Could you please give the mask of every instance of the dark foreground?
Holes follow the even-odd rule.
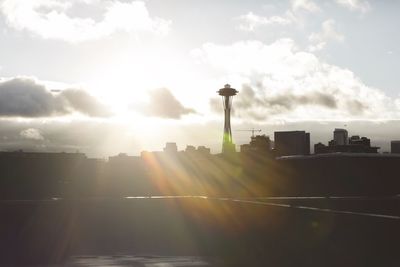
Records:
[[[40,201],[0,201],[0,264],[6,266],[26,265],[33,266],[396,266],[400,266],[399,244],[400,240],[400,197],[376,198],[317,198],[305,199],[263,198],[239,200],[219,198],[187,197],[175,198],[135,198],[118,199],[83,199],[69,200],[59,199]]]

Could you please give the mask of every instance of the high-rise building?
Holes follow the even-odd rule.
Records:
[[[275,150],[275,154],[278,158],[280,156],[299,155],[310,155],[310,134],[304,131],[281,131],[274,133]]]
[[[337,128],[334,130],[333,139],[336,145],[348,145],[348,133],[346,129],[341,129]]]
[[[371,142],[369,138],[365,137],[361,137],[357,135],[352,136],[348,139],[347,136],[347,131],[342,129],[335,129],[334,134],[334,140],[329,141],[328,146],[321,143],[314,144],[314,154],[337,153],[339,152],[344,153],[378,153],[379,147],[375,147],[371,146]],[[343,145],[343,140],[348,140],[348,143]]]
[[[400,155],[400,141],[398,140],[393,140],[395,141],[391,141],[391,153],[399,153]]]
[[[178,151],[176,143],[172,142],[167,142],[165,148],[163,149],[165,153],[176,154]]]

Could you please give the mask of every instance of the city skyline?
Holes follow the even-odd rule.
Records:
[[[386,1],[314,0],[271,1],[266,4],[261,1],[227,1],[194,3],[188,4],[183,1],[118,1],[76,0],[67,4],[61,1],[41,0],[37,1],[1,0],[0,6],[0,150],[22,149],[40,151],[80,151],[95,156],[113,155],[121,152],[136,154],[143,150],[156,150],[169,141],[179,141],[180,147],[189,144],[209,146],[213,152],[219,152],[223,117],[221,100],[215,95],[215,90],[228,83],[241,92],[234,100],[232,119],[232,135],[237,145],[249,142],[249,133],[236,131],[242,129],[258,128],[271,137],[275,131],[290,130],[304,130],[312,134],[311,143],[328,143],[333,128],[347,128],[349,132],[367,136],[383,151],[389,151],[391,140],[399,139],[400,99],[397,90],[400,79],[396,73],[400,61],[398,47],[400,40],[396,35],[398,22],[397,11],[400,4]]]
[[[0,0],[0,266],[283,266],[400,266],[398,248],[400,212],[400,95],[399,90],[400,48],[400,1],[380,0],[218,0]]]

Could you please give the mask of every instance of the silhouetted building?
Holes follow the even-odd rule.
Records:
[[[391,141],[391,153],[399,153],[400,155],[400,141],[394,140],[395,141]]]
[[[310,155],[310,134],[304,131],[282,131],[280,132],[274,132],[274,138],[275,148],[274,150],[277,157],[283,156],[298,155]]]
[[[16,159],[37,160],[48,160],[61,161],[59,162],[66,161],[77,161],[86,160],[87,158],[85,154],[81,153],[68,153],[62,152],[58,153],[46,152],[25,152],[21,150],[10,152],[5,152],[1,151],[0,154],[0,158],[9,159]]]
[[[210,155],[211,153],[211,152],[210,148],[208,148],[204,146],[198,146],[197,151],[199,153],[203,155]]]
[[[240,152],[245,153],[252,151],[251,148],[250,144],[243,144],[241,145],[240,146]]]
[[[321,143],[314,144],[314,153],[316,154],[335,153],[339,152],[344,153],[377,153],[379,148],[380,147],[371,147],[370,139],[363,137],[357,136],[359,135],[352,136],[345,142],[343,138],[347,136],[347,131],[342,129],[335,129],[334,134],[335,139],[330,141],[327,146]]]
[[[179,151],[178,150],[176,143],[172,142],[167,142],[165,148],[162,150],[166,153],[175,154]]]
[[[210,148],[206,148],[205,146],[199,146],[196,150],[195,146],[189,145],[188,144],[184,152],[185,153],[192,156],[206,156],[211,155],[211,151]]]
[[[314,154],[319,154],[326,153],[328,152],[324,152],[327,150],[327,146],[320,142],[315,144],[314,145]],[[330,143],[329,146],[331,145]]]
[[[355,136],[351,136],[349,140],[349,145],[360,145],[368,147],[372,146],[371,145],[370,139],[366,138],[367,137],[363,137],[359,138],[361,137],[357,135]]]
[[[373,147],[361,145],[343,145],[327,146],[320,143],[314,145],[314,150],[315,154],[336,153],[340,152],[341,153],[378,153],[378,151],[379,147]]]
[[[238,92],[237,90],[233,88],[228,84],[226,84],[223,88],[216,92],[221,96],[222,96],[224,111],[224,127],[223,136],[222,153],[227,153],[234,152],[236,151],[235,146],[232,139],[232,134],[230,120],[230,115],[232,103],[233,96],[237,94]]]
[[[270,136],[262,135],[255,135],[257,136],[252,136],[251,139],[250,144],[244,144],[240,146],[240,151],[244,153],[251,152],[263,153],[267,153],[271,151],[271,141],[269,137]]]
[[[334,140],[336,145],[347,145],[348,143],[348,133],[346,129],[341,129],[337,128],[334,130],[333,139]]]
[[[109,159],[109,164],[117,166],[118,165],[124,165],[131,166],[131,164],[136,163],[142,159],[138,156],[128,156],[128,155],[124,153],[121,153],[116,156],[110,156]]]
[[[195,153],[196,151],[196,150],[195,146],[189,145],[187,145],[185,151],[187,153]]]

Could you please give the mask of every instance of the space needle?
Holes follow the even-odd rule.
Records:
[[[232,104],[233,96],[237,94],[238,92],[237,90],[233,88],[228,84],[226,84],[223,88],[217,91],[217,93],[221,96],[222,96],[224,111],[225,118],[224,119],[224,127],[223,136],[222,153],[236,152],[235,151],[235,145],[233,142],[232,137],[232,133],[230,121],[230,116]]]

